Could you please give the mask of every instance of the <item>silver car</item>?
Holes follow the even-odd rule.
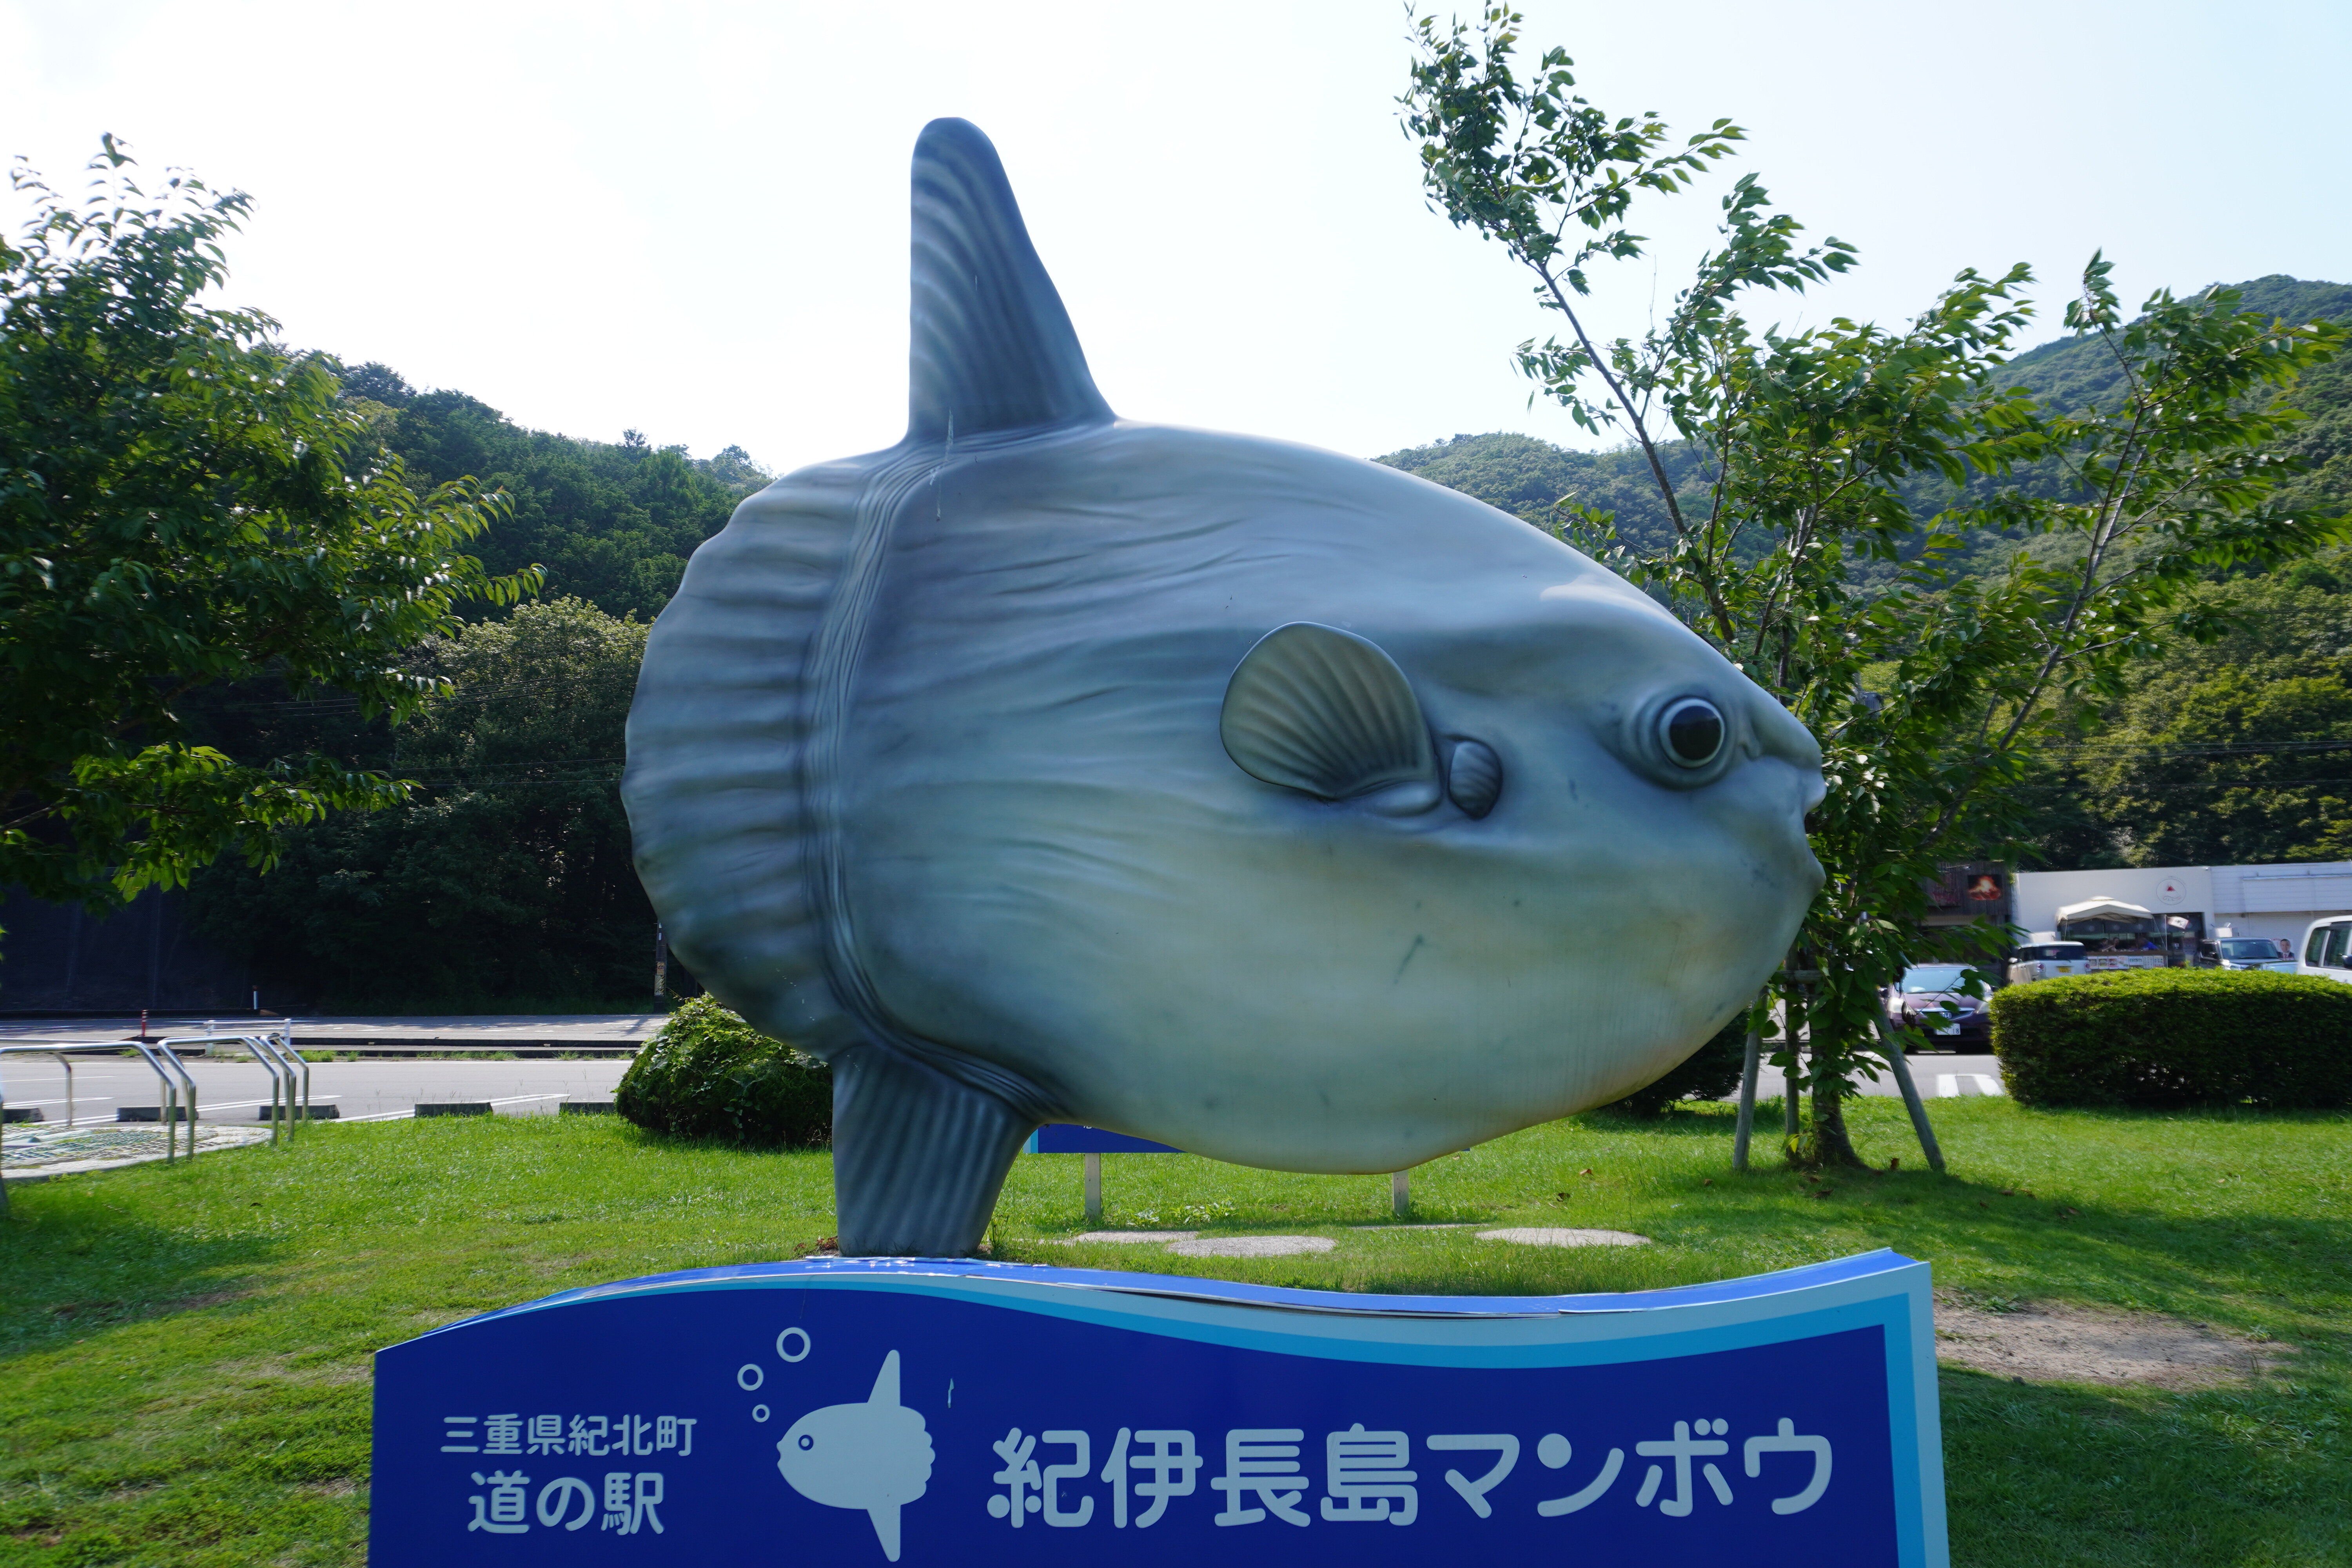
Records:
[[[2294,973],[2297,967],[2294,960],[2287,953],[2284,942],[2279,939],[2253,937],[2221,937],[2213,943],[2219,966],[2225,970],[2265,970]]]

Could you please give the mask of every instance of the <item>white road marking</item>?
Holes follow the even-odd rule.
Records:
[[[1939,1098],[1957,1098],[1968,1093],[1960,1087],[1963,1079],[1975,1085],[1975,1093],[1986,1096],[2000,1096],[2006,1092],[1998,1078],[1991,1075],[1966,1073],[1937,1075],[1937,1093]]]

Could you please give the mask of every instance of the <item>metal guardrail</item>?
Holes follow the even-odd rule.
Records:
[[[178,1158],[184,1127],[184,1152],[193,1158],[199,1110],[197,1088],[174,1047],[242,1044],[263,1068],[271,1080],[270,1121],[273,1145],[286,1139],[298,1122],[310,1121],[311,1110],[310,1064],[291,1047],[290,1030],[173,1037],[153,1042],[133,1039],[86,1043],[0,1043],[0,1055],[43,1055],[59,1061],[67,1076],[68,1129],[76,1121],[71,1057],[135,1053],[157,1074],[167,1164]],[[5,1110],[5,1086],[0,1086],[0,1110]]]
[[[310,1114],[309,1063],[299,1063],[299,1110],[295,1054],[290,1052],[276,1032],[240,1032],[201,1036],[168,1037],[158,1043],[185,1075],[174,1047],[201,1045],[208,1048],[228,1043],[243,1045],[265,1070],[270,1080],[269,1121],[273,1145],[285,1141],[298,1120],[307,1121]]]

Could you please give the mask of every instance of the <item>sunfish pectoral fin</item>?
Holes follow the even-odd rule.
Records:
[[[1270,631],[1244,657],[1230,679],[1221,715],[1221,738],[1233,762],[1255,778],[1328,800],[1366,799],[1384,815],[1410,815],[1434,807],[1443,795],[1435,752],[1422,708],[1402,671],[1379,646],[1353,634],[1309,622],[1297,622]]]
[[[908,436],[917,440],[940,441],[1001,431],[1075,427],[1109,422],[1114,416],[1095,386],[1069,317],[1032,244],[996,151],[984,134],[966,121],[941,118],[926,126],[917,142],[912,168],[912,243]]]
[[[867,1510],[887,1559],[893,1563],[899,1559],[901,1540],[900,1524],[900,1505],[896,1502],[871,1508]]]
[[[896,1407],[900,1405],[900,1359],[898,1351],[893,1349],[887,1353],[869,1395],[868,1405]]]

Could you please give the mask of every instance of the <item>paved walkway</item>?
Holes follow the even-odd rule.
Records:
[[[0,1167],[10,1184],[162,1161],[167,1156],[163,1128],[31,1126],[18,1124],[0,1131]],[[268,1141],[270,1132],[265,1128],[209,1126],[199,1122],[193,1142],[194,1154]],[[178,1155],[189,1156],[190,1142],[174,1138]]]

